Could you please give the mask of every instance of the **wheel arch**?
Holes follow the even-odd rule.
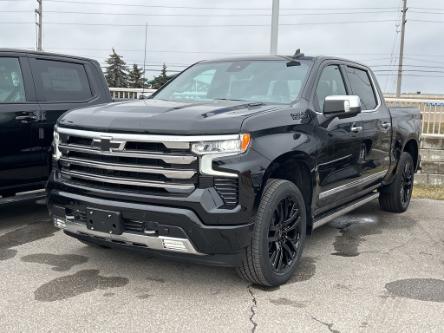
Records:
[[[414,138],[410,138],[405,143],[402,151],[404,152],[408,152],[412,157],[414,162],[415,167],[415,171],[418,169],[419,165],[419,146],[417,140]]]
[[[312,219],[312,210],[311,210],[313,199],[313,192],[316,178],[315,175],[314,161],[309,155],[301,151],[293,151],[291,152],[285,153],[277,157],[270,163],[265,172],[262,181],[261,192],[258,198],[260,200],[264,188],[269,179],[282,179],[290,181],[296,185],[301,191],[305,201],[307,216],[307,232],[311,233]]]

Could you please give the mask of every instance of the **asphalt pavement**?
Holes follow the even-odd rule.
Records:
[[[444,201],[414,200],[408,212],[399,215],[381,212],[375,201],[319,229],[308,239],[300,266],[291,281],[279,288],[265,289],[252,286],[238,278],[232,269],[209,267],[168,261],[129,251],[89,247],[67,236],[52,226],[44,205],[30,202],[0,206],[0,331],[5,332],[173,332],[392,332],[444,332]]]

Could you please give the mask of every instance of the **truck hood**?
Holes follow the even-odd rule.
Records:
[[[203,134],[228,134],[239,133],[244,119],[256,113],[282,109],[286,105],[275,105],[234,101],[190,102],[176,102],[148,99],[146,100],[112,103],[74,110],[67,112],[59,119],[58,124],[63,127],[78,128],[106,132],[133,132],[155,134],[186,134],[190,135]]]

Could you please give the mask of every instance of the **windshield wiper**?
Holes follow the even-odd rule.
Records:
[[[258,106],[266,104],[264,102],[256,101],[251,101],[236,99],[219,98],[215,98],[214,100],[227,101],[234,101],[243,102],[247,103],[248,106]]]
[[[221,98],[214,98],[214,100],[227,101],[238,101],[243,102],[247,102],[249,101],[239,99],[235,99]]]

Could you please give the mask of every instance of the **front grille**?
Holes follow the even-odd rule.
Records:
[[[80,185],[85,185],[102,189],[174,195],[186,195],[192,192],[198,184],[198,158],[190,152],[190,142],[175,140],[171,137],[165,137],[170,140],[163,140],[162,136],[127,134],[127,135],[103,133],[59,128],[59,149],[61,153],[60,164],[61,174],[64,180]]]
[[[221,197],[224,202],[223,208],[234,208],[238,204],[239,198],[239,193],[238,178],[226,178],[214,177],[214,186],[216,190]]]

